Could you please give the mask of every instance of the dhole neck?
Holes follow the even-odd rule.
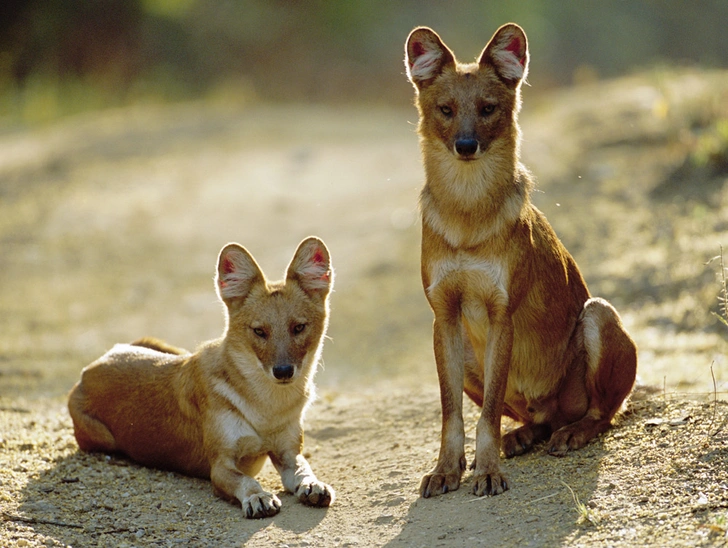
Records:
[[[489,154],[477,160],[469,161],[458,160],[449,151],[445,152],[440,151],[431,153],[423,146],[426,181],[424,191],[429,192],[442,208],[453,209],[463,213],[487,210],[494,215],[502,204],[515,194],[526,197],[519,187],[518,161],[516,154]]]
[[[526,172],[521,170],[516,159],[488,162],[488,158],[484,158],[463,169],[449,169],[440,162],[425,162],[427,179],[420,198],[423,223],[446,240],[449,245],[458,248],[477,246],[511,231],[518,222],[529,202],[530,181]]]

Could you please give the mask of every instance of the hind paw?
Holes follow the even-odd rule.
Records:
[[[567,426],[555,432],[551,437],[548,443],[548,447],[547,451],[550,455],[558,457],[564,457],[570,450],[574,450],[582,448],[588,443],[592,436],[588,435],[589,433],[579,430],[572,429]]]
[[[502,439],[502,449],[506,458],[510,458],[514,456],[521,455],[529,451],[536,444],[546,439],[550,432],[549,426],[544,424],[529,424],[518,428],[504,435]]]

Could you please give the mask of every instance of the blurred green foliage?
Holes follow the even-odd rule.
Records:
[[[695,165],[699,167],[708,167],[723,174],[728,174],[728,119],[716,119],[710,125],[698,138],[691,152],[690,158]]]
[[[515,3],[490,0],[454,0],[447,2],[405,0],[4,0],[0,9],[0,115],[4,121],[37,122],[73,112],[140,101],[167,101],[216,95],[239,100],[283,100],[340,102],[369,101],[404,104],[410,100],[411,90],[403,77],[403,42],[414,25],[433,26],[463,60],[474,59],[498,25],[514,20],[526,29],[532,50],[531,83],[540,89],[572,83],[574,79],[611,76],[656,64],[698,64],[702,66],[726,66],[728,3],[724,0],[565,1],[557,0],[523,0]]]

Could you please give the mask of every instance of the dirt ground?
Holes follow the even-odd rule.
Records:
[[[413,106],[345,107],[198,104],[138,108],[85,115],[42,128],[0,136],[0,546],[577,546],[708,546],[728,544],[728,360],[727,328],[711,313],[718,311],[720,246],[728,241],[728,161],[714,145],[728,116],[728,73],[653,71],[645,74],[544,95],[525,89],[523,160],[539,180],[534,198],[579,263],[593,293],[614,302],[639,346],[641,389],[615,428],[562,460],[545,455],[543,448],[503,463],[512,489],[500,496],[480,499],[471,494],[469,472],[459,491],[424,501],[416,494],[421,476],[433,466],[439,446],[439,398],[431,346],[431,316],[419,283],[419,231],[416,202],[422,178]],[[259,479],[284,502],[278,517],[245,521],[239,508],[213,496],[209,482],[137,466],[120,458],[78,452],[64,398],[83,367],[116,343],[151,334],[188,349],[221,333],[224,320],[212,284],[217,251],[230,240],[247,246],[271,278],[281,275],[298,242],[313,233],[328,243],[337,273],[330,330],[317,380],[319,396],[306,418],[306,451],[317,475],[337,490],[337,502],[328,510],[306,508],[284,493],[273,467],[266,465]],[[467,457],[472,460],[477,408],[467,404]]]

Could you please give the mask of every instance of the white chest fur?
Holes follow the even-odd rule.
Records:
[[[472,334],[479,338],[486,338],[489,321],[489,312],[493,305],[508,306],[509,273],[505,262],[490,258],[485,259],[463,251],[458,251],[446,258],[434,262],[430,268],[430,284],[426,291],[431,300],[440,299],[444,293],[458,292],[462,316],[469,326]]]
[[[447,258],[434,262],[429,269],[430,284],[427,290],[428,294],[432,294],[440,288],[445,280],[454,282],[465,293],[473,292],[501,299],[508,299],[508,285],[509,277],[507,267],[503,262],[493,259],[482,259],[463,251],[457,251]]]

